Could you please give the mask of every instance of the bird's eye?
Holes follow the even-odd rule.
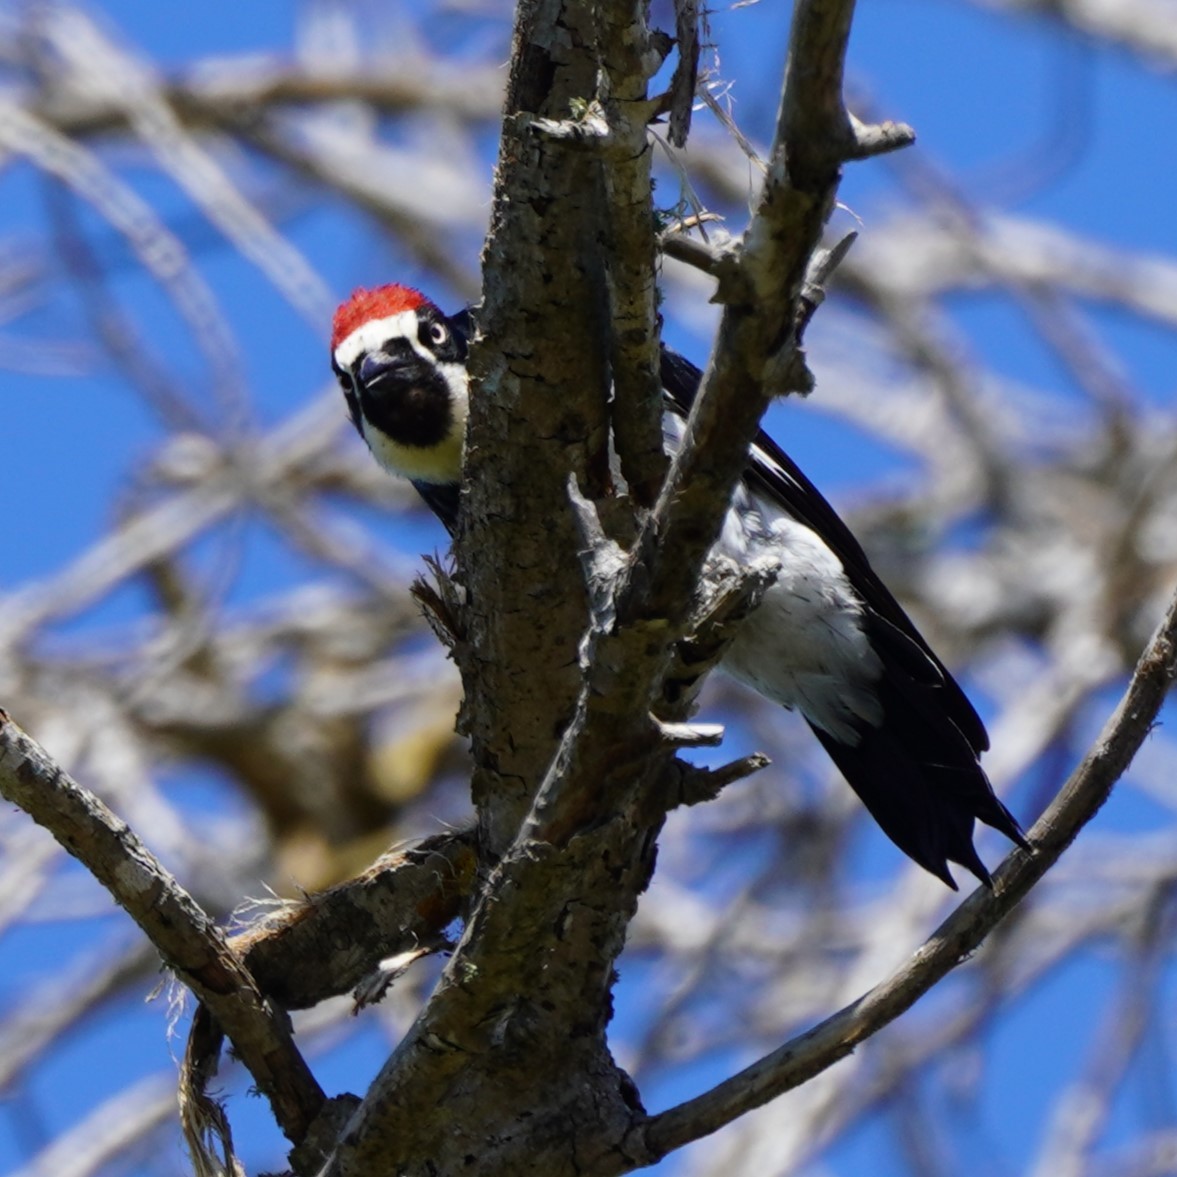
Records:
[[[347,393],[352,390],[352,379],[349,372],[338,368],[335,373],[339,383],[344,392]]]
[[[429,332],[429,336],[432,343],[436,345],[440,345],[444,343],[448,337],[448,333],[447,328],[442,324],[436,322],[430,325]]]

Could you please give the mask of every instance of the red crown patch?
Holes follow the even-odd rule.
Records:
[[[358,288],[341,304],[334,315],[331,346],[333,350],[355,330],[367,321],[385,318],[407,310],[416,310],[428,301],[418,290],[399,284],[389,284],[372,289]]]

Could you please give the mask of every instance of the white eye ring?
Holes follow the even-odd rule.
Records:
[[[446,327],[440,323],[433,323],[430,328],[430,337],[433,343],[439,345],[446,341],[448,333]]]

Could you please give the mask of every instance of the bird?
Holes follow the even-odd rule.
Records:
[[[995,793],[979,759],[990,745],[986,728],[966,695],[877,574],[850,529],[792,459],[762,429],[753,442],[714,549],[740,563],[767,556],[780,566],[775,579],[740,626],[721,663],[727,672],[765,697],[802,715],[836,766],[886,835],[911,859],[955,890],[950,862],[963,866],[988,888],[993,882],[974,845],[975,821],[990,825],[1026,851],[1031,848],[1017,821]],[[355,290],[334,315],[330,358],[354,426],[381,467],[410,481],[452,536],[456,531],[469,391],[465,357],[473,325],[469,310],[446,316],[430,298],[410,286],[395,283]],[[667,449],[676,447],[703,374],[691,361],[663,345],[660,364]]]

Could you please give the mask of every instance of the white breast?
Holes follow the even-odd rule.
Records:
[[[808,720],[845,744],[857,745],[862,722],[877,726],[884,716],[875,688],[883,667],[863,628],[864,605],[853,589],[840,560],[813,530],[786,514],[779,505],[754,495],[742,485],[737,488],[720,537],[713,550],[744,566],[759,557],[771,557],[781,569],[759,605],[742,623],[721,664],[725,671],[772,701],[801,712]],[[681,442],[685,422],[674,413],[666,413],[663,423],[665,444],[672,453]]]
[[[724,670],[765,696],[789,708],[797,708],[810,721],[843,742],[856,744],[862,721],[877,726],[884,716],[874,688],[883,668],[863,629],[863,604],[853,590],[840,561],[815,532],[741,489],[715,549],[741,563],[765,554],[780,561],[780,572],[757,609],[743,622],[723,662]]]
[[[369,426],[366,420],[361,419],[363,437],[377,462],[392,474],[413,480],[437,484],[458,483],[461,479],[462,464],[466,418],[466,403],[464,399],[455,403],[455,420],[449,434],[440,445],[428,447],[419,447],[402,445],[377,428]]]

